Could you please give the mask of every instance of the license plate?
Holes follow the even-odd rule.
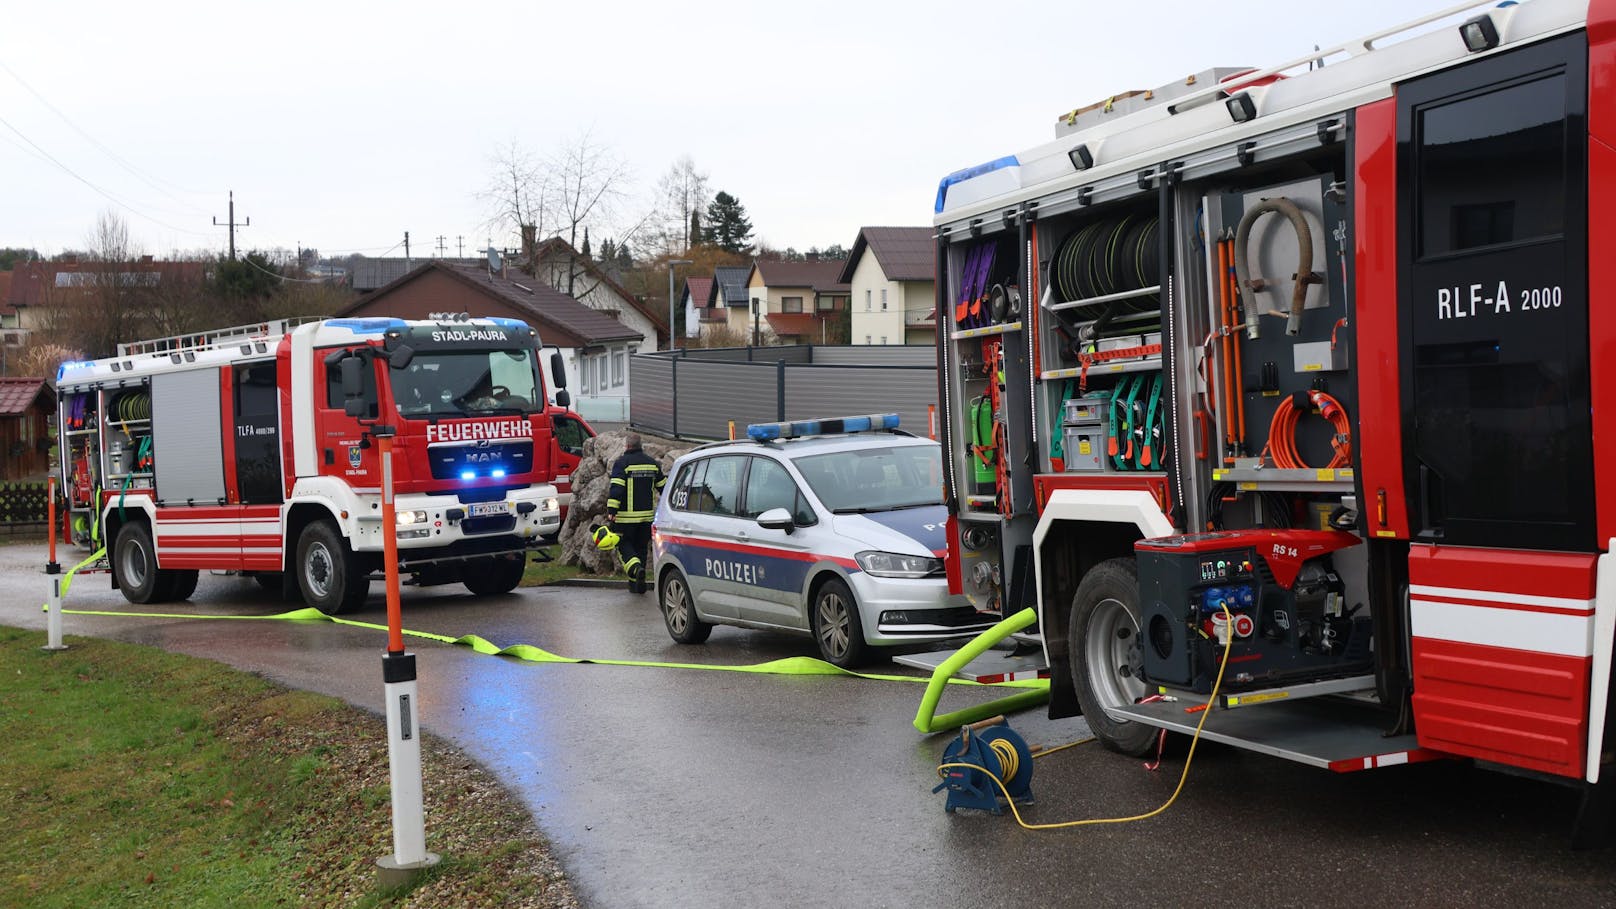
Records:
[[[470,505],[470,516],[475,517],[498,515],[504,515],[509,513],[505,502],[490,502],[488,503],[474,503]]]

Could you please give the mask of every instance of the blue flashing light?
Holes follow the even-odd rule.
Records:
[[[506,475],[506,470],[502,468],[496,468],[491,471],[490,476],[494,478],[504,478]]]
[[[463,480],[471,480],[475,479],[476,475],[475,471],[469,470],[461,471],[460,478]]]
[[[1009,167],[1019,167],[1019,161],[1016,156],[1010,155],[954,172],[944,177],[939,184],[934,211],[939,214],[944,210],[947,191],[950,187],[990,172]]]
[[[899,427],[899,416],[893,413],[786,422],[751,424],[747,427],[747,436],[756,441],[763,442],[807,436],[847,434],[863,432],[894,430]]]
[[[370,335],[380,335],[391,329],[401,329],[407,326],[405,321],[397,318],[362,318],[358,319],[338,319],[328,320],[325,325],[334,328],[345,328],[355,334]]]
[[[506,329],[519,330],[526,330],[530,328],[528,324],[520,320],[500,317],[492,317],[487,320]]]
[[[57,378],[58,382],[62,379],[65,373],[71,370],[75,370],[93,367],[96,364],[92,361],[66,361],[59,365],[57,372]]]

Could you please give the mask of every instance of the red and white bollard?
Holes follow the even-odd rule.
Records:
[[[388,649],[383,658],[385,711],[387,724],[394,853],[377,859],[379,884],[385,889],[400,887],[439,862],[441,857],[425,849],[423,794],[415,655],[405,651],[402,635],[399,577],[398,573],[391,428],[376,427],[382,473],[381,510],[388,633]]]
[[[62,639],[62,611],[63,605],[61,568],[56,558],[56,504],[54,494],[55,477],[51,476],[47,482],[49,541],[49,554],[45,571],[51,583],[50,592],[47,599],[47,644],[41,648],[47,651],[59,651],[67,649]]]

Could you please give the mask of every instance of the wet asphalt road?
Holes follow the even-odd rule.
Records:
[[[1570,791],[1441,762],[1342,776],[1213,745],[1200,748],[1183,794],[1168,813],[1148,821],[1047,832],[1022,831],[1007,817],[948,815],[930,788],[946,737],[921,737],[910,725],[922,688],[905,683],[662,669],[524,663],[416,640],[424,727],[453,740],[490,767],[525,801],[555,845],[585,904],[602,907],[820,906],[1307,905],[1616,905],[1616,848],[1574,854],[1564,848],[1574,804]],[[475,633],[500,645],[530,643],[567,656],[742,664],[813,653],[809,639],[720,628],[704,647],[684,648],[669,641],[649,595],[575,588],[544,588],[479,602],[450,587],[405,592],[405,626],[455,636]],[[322,624],[68,616],[66,631],[143,643],[210,658],[379,711],[384,633]],[[1157,774],[1091,745],[1038,761],[1030,821],[1133,814],[1154,808],[1172,793],[1183,758],[1170,758]],[[43,547],[0,546],[0,623],[43,629]],[[163,612],[270,615],[288,608],[241,579],[205,577],[191,604],[169,604]],[[1013,718],[1014,726],[1035,743],[1057,744],[1085,734],[1081,720],[1050,722],[1036,711]],[[85,577],[74,587],[69,608],[133,611],[102,577]],[[944,700],[944,711],[991,695],[955,688]],[[384,622],[379,583],[360,620]]]

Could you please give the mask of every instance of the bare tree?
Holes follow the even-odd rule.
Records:
[[[676,160],[658,182],[655,193],[657,237],[663,254],[670,257],[683,255],[700,242],[702,238],[691,235],[693,214],[704,212],[709,202],[708,175],[698,170],[692,157],[686,153]]]
[[[489,206],[490,217],[486,225],[518,234],[523,225],[534,225],[541,230],[544,226],[545,196],[548,180],[547,171],[535,157],[513,138],[493,151],[489,158],[490,171],[489,184],[476,196]]]
[[[141,291],[149,273],[138,272],[133,266],[140,253],[130,239],[127,225],[118,214],[109,210],[103,212],[86,238],[85,262],[80,270],[63,272],[49,294],[50,317],[59,327],[58,336],[71,337],[71,345],[104,357],[113,352],[117,343],[133,339],[144,322],[145,306]]]

